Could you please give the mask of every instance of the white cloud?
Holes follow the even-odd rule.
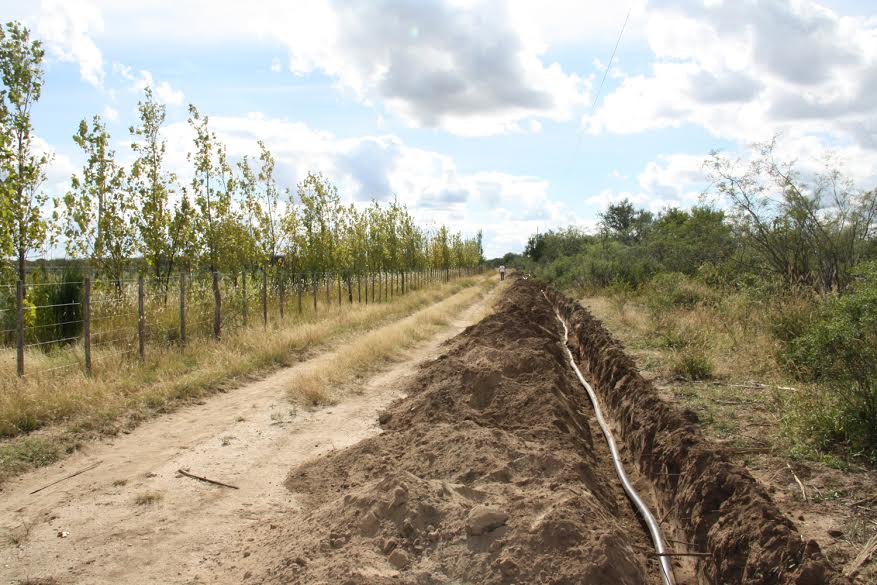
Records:
[[[384,200],[395,198],[407,205],[422,224],[441,223],[470,234],[482,228],[488,235],[488,254],[500,255],[511,248],[520,249],[537,226],[563,225],[576,219],[567,208],[549,199],[549,181],[540,178],[499,172],[462,172],[453,158],[439,152],[410,146],[394,135],[365,136],[356,138],[339,138],[331,133],[314,129],[302,123],[273,118],[255,112],[243,117],[210,116],[210,125],[227,147],[230,158],[235,161],[244,155],[258,156],[256,140],[263,139],[277,159],[277,174],[282,185],[292,187],[309,172],[321,172],[331,179],[345,198],[363,204],[373,198]],[[168,125],[165,132],[168,142],[168,162],[184,184],[191,180],[190,164],[185,157],[192,147],[192,130],[185,121]]]
[[[100,12],[93,4],[76,0],[43,0],[37,23],[37,32],[44,41],[51,54],[61,61],[78,63],[82,79],[95,87],[102,88],[104,81],[103,55],[93,40],[91,34],[103,32],[103,20]]]
[[[553,41],[580,42],[583,37],[602,41],[608,30],[614,36],[624,17],[624,9],[592,0],[578,2],[555,0],[537,8],[525,1],[476,0],[472,1],[446,0],[418,3],[401,0],[349,3],[338,0],[303,0],[293,3],[276,0],[258,0],[248,5],[247,18],[241,18],[239,2],[216,0],[206,14],[200,2],[181,0],[155,0],[146,11],[142,5],[106,0],[94,0],[101,8],[109,37],[127,42],[154,42],[157,38],[180,47],[223,45],[238,41],[282,44],[288,49],[289,67],[294,74],[322,73],[336,80],[337,87],[367,104],[386,110],[413,126],[439,127],[464,136],[528,131],[527,119],[572,120],[587,102],[591,80],[566,71],[545,56]],[[279,59],[270,66],[273,71],[281,70]],[[571,10],[588,18],[570,17]]]
[[[185,99],[185,95],[181,90],[177,90],[172,87],[169,82],[163,81],[156,83],[151,72],[147,70],[140,70],[135,73],[132,67],[117,62],[113,64],[113,71],[120,77],[129,82],[129,86],[132,91],[141,92],[148,86],[152,88],[159,101],[169,105],[181,105]]]
[[[117,110],[108,105],[105,106],[103,116],[106,120],[113,121],[117,120],[119,115]]]
[[[654,59],[650,74],[626,76],[617,88],[607,95],[595,115],[582,121],[592,133],[609,132],[624,134],[691,124],[703,127],[716,136],[741,141],[764,140],[781,131],[790,137],[823,136],[822,145],[854,145],[877,150],[877,102],[872,98],[877,87],[877,21],[841,16],[809,0],[773,0],[761,2],[703,2],[691,0],[679,2],[656,2],[650,5],[645,31]]]
[[[278,73],[281,71],[282,67],[280,60],[276,57],[274,58],[273,58],[270,66],[270,70],[273,72]]]

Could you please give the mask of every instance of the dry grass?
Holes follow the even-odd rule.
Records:
[[[384,326],[359,337],[344,347],[338,354],[309,362],[288,392],[291,400],[309,405],[331,404],[335,399],[335,390],[340,386],[379,367],[419,342],[432,336],[462,310],[480,298],[484,293],[482,286],[466,289],[443,301],[425,309],[399,322]]]
[[[35,374],[18,381],[14,374],[14,363],[6,350],[0,356],[0,436],[7,437],[0,445],[0,481],[33,467],[47,464],[76,449],[80,440],[96,434],[112,434],[180,404],[239,385],[242,380],[303,358],[310,351],[340,336],[365,331],[406,316],[469,288],[481,289],[486,280],[483,276],[455,281],[393,298],[392,302],[364,305],[343,305],[300,316],[292,312],[284,322],[273,322],[265,329],[260,325],[229,331],[221,341],[200,340],[184,349],[172,345],[151,347],[143,361],[97,349],[93,354],[94,372],[89,377],[77,369]],[[33,372],[51,366],[58,357],[35,352],[27,356]],[[81,360],[81,349],[72,348],[66,351],[73,354]]]
[[[137,495],[134,500],[135,505],[144,506],[153,505],[157,503],[163,498],[163,494],[159,492],[152,491],[148,491]]]

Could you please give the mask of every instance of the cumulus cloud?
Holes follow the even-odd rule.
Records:
[[[105,78],[103,55],[92,38],[92,34],[103,32],[103,21],[100,10],[90,3],[73,0],[44,0],[41,5],[37,25],[38,36],[44,40],[51,55],[62,61],[78,63],[82,79],[95,87],[102,88]]]
[[[309,172],[321,172],[333,181],[347,201],[362,205],[371,199],[386,200],[394,199],[407,206],[422,224],[441,223],[470,234],[482,228],[488,234],[488,254],[499,255],[511,249],[521,249],[538,226],[563,225],[577,219],[565,206],[549,198],[549,182],[543,178],[492,171],[463,172],[452,157],[436,151],[410,146],[397,136],[386,135],[340,138],[331,133],[314,129],[303,123],[269,117],[256,112],[244,116],[210,116],[210,125],[227,147],[232,163],[245,155],[258,156],[256,140],[261,139],[269,146],[277,161],[277,173],[283,186],[292,187]],[[186,122],[175,122],[164,130],[168,141],[168,164],[185,184],[191,180],[191,166],[185,155],[192,149],[192,131]]]
[[[141,92],[147,87],[151,87],[159,101],[169,105],[173,105],[177,106],[182,104],[185,98],[184,93],[180,90],[175,89],[166,81],[155,82],[154,78],[151,72],[147,70],[141,70],[134,72],[132,67],[119,63],[113,63],[113,71],[123,79],[129,82],[129,88],[133,91]]]
[[[294,73],[304,74],[319,70],[337,79],[339,85],[365,101],[380,100],[393,112],[413,125],[444,128],[458,134],[479,135],[523,130],[519,123],[526,118],[541,117],[559,120],[570,119],[574,108],[586,102],[588,81],[565,71],[556,63],[545,63],[542,59],[543,48],[532,45],[514,28],[507,8],[493,3],[477,3],[465,6],[451,2],[410,3],[403,0],[383,0],[369,3],[311,3],[311,17],[290,28],[285,21],[271,32],[287,44],[290,54],[290,67]]]
[[[780,131],[790,136],[825,135],[830,145],[854,143],[864,148],[877,149],[874,120],[877,113],[877,102],[872,97],[877,85],[877,27],[873,21],[841,16],[809,0],[766,0],[762,2],[704,2],[689,0],[678,2],[655,2],[650,7],[645,31],[654,60],[650,74],[626,76],[616,89],[608,94],[594,116],[582,119],[590,132],[632,133],[691,124],[704,127],[716,136],[742,141],[763,140]]]

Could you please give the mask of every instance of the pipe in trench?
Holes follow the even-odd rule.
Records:
[[[567,344],[568,338],[568,329],[565,322],[557,310],[553,306],[543,290],[543,295],[554,311],[556,317],[563,327],[564,334],[563,345],[570,363],[579,380],[584,387],[592,404],[599,425],[609,447],[614,468],[626,494],[637,509],[646,524],[658,557],[662,571],[662,580],[665,585],[676,585],[671,562],[662,532],[657,521],[646,504],[639,495],[631,483],[622,464],[620,454],[610,428],[604,417],[596,394],[579,369]]]

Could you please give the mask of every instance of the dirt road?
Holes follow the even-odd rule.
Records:
[[[247,558],[247,527],[267,523],[301,506],[283,483],[290,468],[379,433],[376,414],[395,399],[417,363],[438,354],[440,344],[480,317],[492,294],[462,312],[447,329],[409,352],[389,369],[362,382],[360,390],[332,407],[299,411],[287,400],[285,392],[303,364],[277,372],[269,377],[140,426],[131,433],[107,443],[91,445],[61,463],[24,475],[6,485],[0,506],[0,533],[7,536],[0,544],[0,583],[16,583],[31,578],[56,578],[59,584],[179,583],[241,583],[241,571],[229,572],[237,557]],[[179,469],[237,486],[237,490],[206,484],[177,474]],[[97,463],[95,468],[35,494],[30,492]],[[343,346],[317,357],[329,364]]]

